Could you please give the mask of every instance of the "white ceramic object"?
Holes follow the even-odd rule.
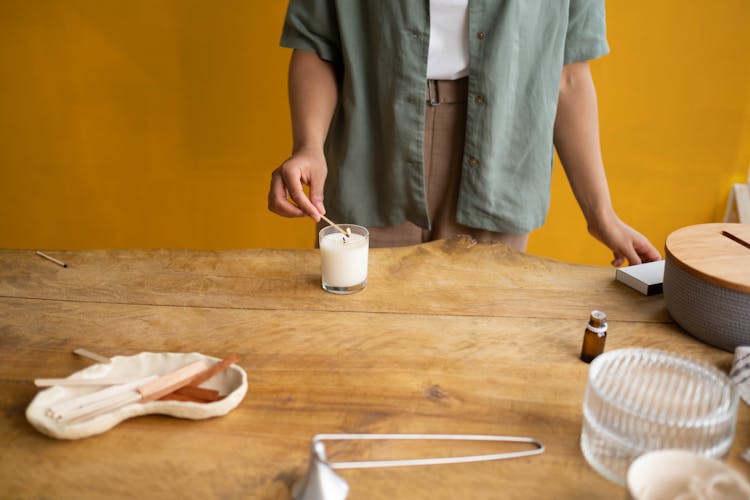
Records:
[[[662,450],[642,455],[632,463],[627,474],[627,487],[630,498],[637,500],[661,500],[681,498],[688,499],[723,500],[742,500],[750,498],[750,484],[737,472],[721,461],[710,457],[685,450]]]
[[[124,420],[146,414],[162,414],[180,418],[197,420],[210,418],[224,415],[239,405],[247,392],[247,374],[241,367],[235,364],[224,370],[202,384],[201,387],[218,390],[223,398],[215,402],[201,403],[170,400],[128,404],[111,412],[94,417],[88,420],[72,423],[62,423],[44,414],[50,406],[84,394],[96,391],[98,387],[68,386],[54,386],[38,393],[27,408],[26,413],[27,420],[39,431],[49,436],[60,439],[80,439],[105,432]],[[163,375],[196,361],[207,360],[210,367],[220,359],[197,353],[155,353],[145,352],[134,356],[114,356],[108,364],[96,364],[71,375],[69,379],[95,379],[105,377],[122,377],[135,378],[144,377],[152,374]]]

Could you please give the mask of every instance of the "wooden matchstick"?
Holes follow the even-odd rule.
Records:
[[[343,234],[344,236],[349,237],[351,236],[351,230],[348,228],[345,230],[322,214],[320,214],[320,217],[331,226],[332,226]]]
[[[36,255],[37,255],[58,265],[62,267],[67,268],[67,264],[42,252],[40,251],[36,251]]]

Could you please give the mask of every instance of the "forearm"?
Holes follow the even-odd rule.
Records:
[[[598,114],[596,92],[588,65],[584,62],[568,64],[564,67],[561,79],[557,113],[554,126],[554,143],[576,199],[589,225],[598,224],[612,214],[612,206],[600,149]]]
[[[269,210],[287,217],[297,217],[308,215],[317,221],[325,211],[323,200],[324,185],[327,172],[327,166],[323,151],[323,147],[337,102],[338,94],[336,75],[333,65],[320,59],[314,52],[295,50],[290,61],[288,86],[293,138],[293,155],[283,162],[272,174],[268,200]],[[309,196],[305,193],[304,186],[309,187]]]
[[[601,154],[596,93],[590,71],[587,63],[573,63],[564,67],[561,79],[557,113],[554,126],[554,142],[572,189],[587,222],[589,232],[613,251],[612,265],[619,266],[626,260],[631,264],[658,260],[661,256],[648,239],[620,220],[615,213],[612,206]]]
[[[313,149],[322,150],[338,98],[338,90],[335,70],[332,64],[319,58],[315,53],[301,50],[294,50],[289,69],[289,99],[291,115],[294,153],[304,149]]]

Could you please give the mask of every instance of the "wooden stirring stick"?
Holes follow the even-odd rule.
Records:
[[[109,412],[125,405],[138,402],[145,403],[159,398],[189,384],[192,379],[207,369],[206,362],[201,359],[157,378],[156,376],[150,376],[146,382],[141,381],[138,387],[129,387],[123,391],[117,390],[116,394],[109,396],[104,390],[90,395],[96,397],[96,401],[82,406],[78,406],[70,412],[62,414],[58,411],[53,417],[62,423],[73,423],[92,418],[101,414]],[[109,397],[101,397],[102,392]]]
[[[209,367],[205,360],[199,360],[159,377],[154,375],[119,386],[113,386],[57,405],[47,410],[48,416],[62,423],[76,423],[112,411],[128,404],[137,402],[144,403],[164,398],[179,399],[197,402],[212,402],[221,398],[219,391],[197,387],[239,360],[237,353],[233,353]]]
[[[180,399],[184,398],[197,402],[210,402],[219,400],[222,397],[219,391],[199,387],[201,384],[238,361],[239,357],[236,353],[232,353],[220,361],[216,362],[214,365],[195,376],[187,385],[178,389],[173,392],[161,397],[160,399]]]
[[[106,364],[110,363],[112,361],[106,357],[92,352],[82,348],[76,348],[73,352],[78,355],[95,361],[99,363]]]
[[[85,379],[77,378],[38,378],[34,380],[34,384],[38,387],[65,386],[96,386],[117,385],[127,383],[132,381],[134,377],[102,377],[100,378]]]
[[[230,355],[220,361],[216,362],[213,366],[196,375],[187,385],[195,387],[199,386],[204,382],[208,380],[220,372],[224,370],[239,360],[239,356],[235,353],[231,353]]]
[[[206,362],[203,360],[198,360],[177,370],[162,376],[156,380],[143,385],[136,390],[140,395],[140,402],[144,403],[156,400],[163,396],[189,384],[195,377],[206,370]]]
[[[125,393],[133,392],[138,387],[150,381],[158,379],[158,375],[151,375],[138,378],[127,383],[108,387],[95,392],[82,395],[75,398],[57,403],[47,409],[46,414],[56,420],[61,420],[65,418],[72,418],[80,413],[84,413],[95,410],[101,407],[109,405],[109,400],[113,398],[118,397]],[[81,411],[84,407],[86,410]]]

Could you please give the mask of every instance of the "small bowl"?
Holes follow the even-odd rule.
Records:
[[[644,454],[634,461],[627,472],[627,490],[630,497],[635,500],[656,500],[682,498],[696,498],[730,500],[742,500],[750,498],[750,484],[737,472],[721,461],[697,453],[684,450],[662,450]]]
[[[207,403],[202,403],[165,400],[129,404],[112,411],[81,422],[71,423],[61,423],[46,415],[46,410],[52,405],[88,393],[96,391],[100,387],[53,386],[38,393],[26,409],[26,417],[30,424],[40,432],[56,439],[81,439],[105,432],[127,419],[148,414],[163,414],[179,418],[197,420],[225,415],[239,405],[247,392],[247,374],[239,365],[234,364],[205,382],[201,387],[218,390],[224,397],[218,401]],[[197,360],[205,360],[213,364],[220,359],[199,353],[156,353],[145,352],[132,356],[114,356],[108,364],[96,364],[73,374],[68,379],[95,379],[105,377],[123,377],[136,378],[154,374],[164,375]]]

